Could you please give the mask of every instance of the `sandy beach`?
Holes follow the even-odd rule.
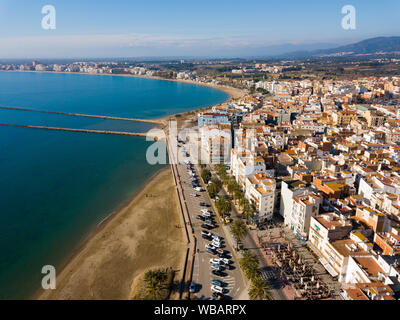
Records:
[[[175,280],[180,280],[182,276],[187,247],[187,240],[181,213],[178,206],[178,200],[171,170],[168,165],[148,181],[136,194],[129,203],[103,221],[100,226],[93,230],[86,240],[77,247],[71,256],[57,272],[57,289],[45,291],[40,289],[32,298],[41,300],[90,299],[131,299],[135,286],[146,270],[157,268],[167,268],[171,267],[176,271]],[[103,75],[151,78],[166,81],[176,81],[212,87],[225,92],[229,94],[231,98],[239,98],[246,94],[244,90],[186,80],[171,80],[155,77],[132,75],[97,74],[79,73],[89,75]],[[190,121],[193,111],[181,113],[180,122]],[[164,121],[177,115],[171,115],[158,119]],[[178,293],[173,293],[170,299],[178,299]]]
[[[136,279],[148,269],[172,267],[177,273],[175,279],[179,280],[182,276],[187,244],[187,240],[181,214],[178,209],[177,196],[172,174],[169,165],[151,179],[126,206],[102,224],[85,243],[78,248],[76,253],[57,276],[57,289],[45,291],[41,289],[33,298],[42,299],[130,299],[132,295],[132,289]],[[170,298],[176,298],[176,294]]]

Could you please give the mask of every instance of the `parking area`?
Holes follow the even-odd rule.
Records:
[[[232,248],[230,243],[226,239],[226,235],[211,206],[210,200],[205,190],[195,189],[197,185],[201,188],[199,173],[194,165],[185,165],[179,164],[177,168],[182,184],[184,199],[189,213],[195,236],[197,240],[197,247],[192,277],[192,281],[195,285],[192,294],[192,299],[207,299],[211,298],[213,294],[212,285],[212,280],[216,280],[214,284],[223,289],[224,298],[229,299],[235,299],[245,290],[245,286],[242,274],[239,268],[238,263],[232,253]],[[214,224],[213,228],[207,229],[205,224]],[[221,272],[212,273],[212,270],[219,270]],[[215,259],[211,263],[209,259]],[[213,288],[218,291],[221,288]],[[209,245],[209,250],[205,247]],[[218,241],[213,238],[221,239]],[[214,246],[210,247],[213,242]]]

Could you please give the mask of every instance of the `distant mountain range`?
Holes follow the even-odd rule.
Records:
[[[353,44],[345,45],[333,48],[326,48],[309,51],[299,51],[289,52],[280,56],[295,58],[310,57],[324,57],[368,55],[379,55],[392,54],[396,53],[400,55],[400,37],[375,37],[358,42]]]

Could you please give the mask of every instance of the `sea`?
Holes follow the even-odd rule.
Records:
[[[71,254],[104,219],[117,210],[133,196],[163,165],[149,165],[145,158],[146,150],[152,142],[140,137],[71,132],[0,126],[0,299],[30,299],[41,286],[43,265],[51,265],[59,269]],[[75,113],[147,119],[156,118],[221,103],[229,98],[228,94],[213,88],[178,82],[120,76],[23,72],[0,72],[0,106]],[[104,119],[75,117],[62,115],[0,109],[0,123],[6,124],[29,125],[139,132],[145,132],[152,128],[153,124]]]

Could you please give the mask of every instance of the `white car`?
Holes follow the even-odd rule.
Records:
[[[211,290],[215,292],[220,293],[222,294],[223,292],[223,288],[219,286],[213,285],[211,286]]]
[[[215,248],[219,248],[223,245],[219,242],[214,242],[214,241],[211,243],[213,247],[214,246]]]
[[[230,260],[226,258],[219,258],[221,259],[216,259],[218,260],[224,264],[227,265],[230,263]]]
[[[211,264],[220,264],[220,259],[215,258],[211,258],[210,261]]]
[[[201,212],[204,213],[210,213],[211,215],[211,212],[207,209],[201,209]]]
[[[202,188],[201,187],[197,187],[193,189],[196,189],[194,190],[201,192],[202,190]]]
[[[208,212],[202,212],[202,215],[205,217],[211,217],[211,214]]]
[[[201,234],[206,236],[210,236],[213,235],[209,232],[203,230],[202,229]]]
[[[199,195],[195,193],[192,193],[191,196],[196,197],[200,196]]]
[[[221,270],[221,266],[218,264],[211,264],[211,269],[216,270]]]
[[[223,238],[220,236],[215,234],[211,234],[212,238],[217,240],[218,241],[223,241]]]

